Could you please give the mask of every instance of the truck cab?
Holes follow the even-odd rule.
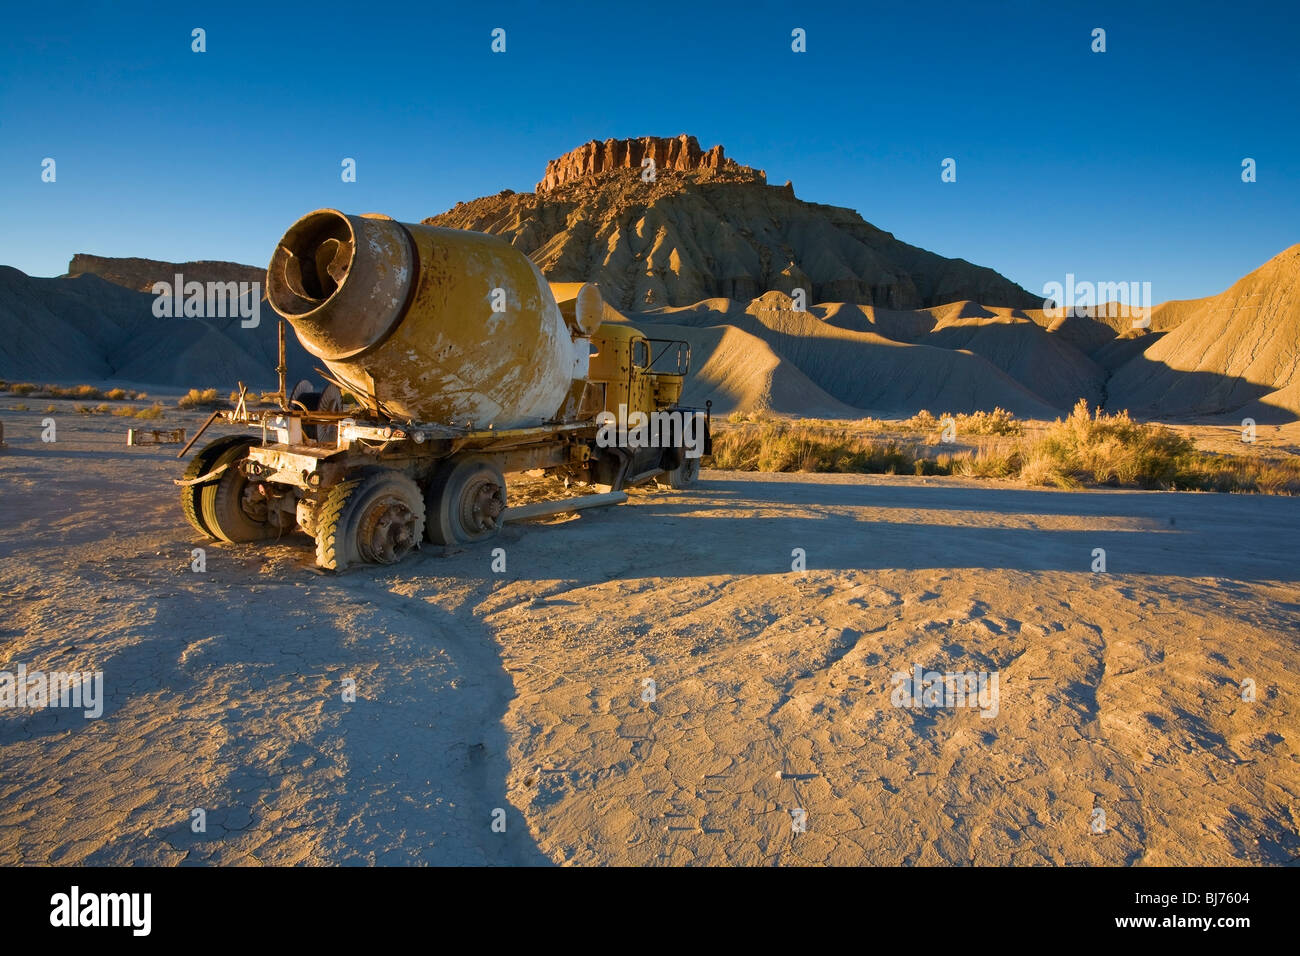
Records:
[[[633,326],[619,322],[603,322],[592,335],[587,382],[599,392],[600,420],[616,428],[601,429],[606,441],[597,443],[621,450],[628,460],[622,480],[602,481],[616,488],[663,474],[671,487],[684,487],[698,475],[699,456],[710,452],[709,410],[680,406],[685,377],[689,370],[690,348],[686,341],[650,338]],[[636,430],[644,421],[644,434]],[[617,436],[612,446],[607,437]]]

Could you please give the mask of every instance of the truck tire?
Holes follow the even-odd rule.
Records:
[[[633,455],[628,450],[620,448],[601,448],[599,454],[593,454],[590,466],[591,482],[600,493],[621,491],[632,466]]]
[[[663,480],[671,489],[683,489],[688,488],[696,484],[700,470],[700,458],[689,458],[683,457],[680,465],[663,473]]]
[[[387,468],[372,468],[334,486],[322,504],[316,519],[316,558],[318,567],[339,572],[354,563],[394,564],[419,545],[425,531],[425,502],[417,484],[403,473]]]
[[[479,455],[450,459],[433,477],[426,492],[426,510],[428,517],[424,533],[430,542],[446,546],[474,543],[493,537],[500,529],[506,504],[506,482],[499,468],[491,459]]]
[[[231,543],[242,543],[265,539],[274,535],[279,529],[268,521],[267,504],[264,498],[245,495],[250,482],[236,465],[247,456],[252,441],[241,441],[218,456],[212,464],[213,468],[229,466],[216,480],[200,486],[200,512],[205,526],[213,537]]]
[[[295,389],[290,402],[300,404],[305,411],[323,411],[336,412],[342,410],[342,394],[338,387],[331,383],[327,384],[321,392],[311,390],[308,382],[302,381]],[[332,444],[337,438],[337,425],[303,425],[303,435],[310,440]]]
[[[183,480],[193,480],[211,471],[215,462],[223,453],[240,444],[251,445],[255,439],[248,436],[237,435],[218,438],[203,447],[192,459],[183,476]],[[187,485],[181,487],[181,502],[183,514],[190,526],[206,537],[213,539],[217,537],[205,523],[202,516],[201,493],[206,485]]]

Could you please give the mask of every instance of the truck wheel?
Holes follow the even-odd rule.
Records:
[[[270,523],[266,498],[256,492],[247,478],[236,465],[246,457],[252,441],[238,443],[222,453],[212,464],[214,469],[227,464],[227,469],[215,481],[202,485],[199,497],[203,522],[211,535],[227,542],[238,543],[260,540],[272,536],[278,529]]]
[[[628,450],[619,448],[601,449],[601,454],[594,454],[591,460],[590,469],[591,482],[600,493],[621,491],[632,464],[632,455]]]
[[[401,472],[385,468],[374,468],[333,487],[322,504],[316,520],[316,550],[318,567],[338,571],[357,563],[392,564],[399,561],[418,545],[425,531],[425,502],[416,483]]]
[[[430,542],[443,545],[468,544],[488,539],[499,531],[506,504],[505,480],[499,468],[489,459],[482,457],[451,459],[433,478],[426,494],[427,522],[425,533]]]
[[[183,476],[184,480],[193,480],[211,471],[217,458],[233,447],[240,445],[250,445],[254,442],[251,437],[240,435],[218,438],[203,447],[192,459]],[[188,485],[180,487],[182,511],[188,523],[201,534],[210,538],[217,537],[205,523],[202,516],[201,493],[206,485]]]
[[[664,479],[670,488],[677,489],[684,489],[692,486],[697,482],[700,470],[700,458],[683,458],[681,464],[677,467],[664,473]]]

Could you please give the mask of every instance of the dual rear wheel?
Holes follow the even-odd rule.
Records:
[[[488,458],[479,456],[450,459],[441,466],[430,481],[426,493],[427,522],[425,531],[429,542],[446,546],[475,543],[494,536],[500,529],[506,505],[506,491],[505,480],[498,466]]]
[[[418,485],[403,473],[387,468],[371,468],[334,486],[320,506],[316,519],[316,554],[318,567],[341,571],[353,563],[394,564],[417,547],[425,531],[425,504]]]
[[[440,545],[459,545],[485,540],[499,532],[505,507],[505,481],[498,467],[488,459],[474,456],[449,460],[436,472],[423,493],[415,481],[399,471],[373,467],[333,487],[320,507],[316,521],[316,564],[329,570],[341,570],[356,563],[393,564],[412,552],[423,538]]]

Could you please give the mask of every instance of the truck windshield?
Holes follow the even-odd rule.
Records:
[[[654,355],[650,365],[650,371],[665,374],[685,374],[689,371],[690,349],[688,342],[677,340],[649,339]]]

